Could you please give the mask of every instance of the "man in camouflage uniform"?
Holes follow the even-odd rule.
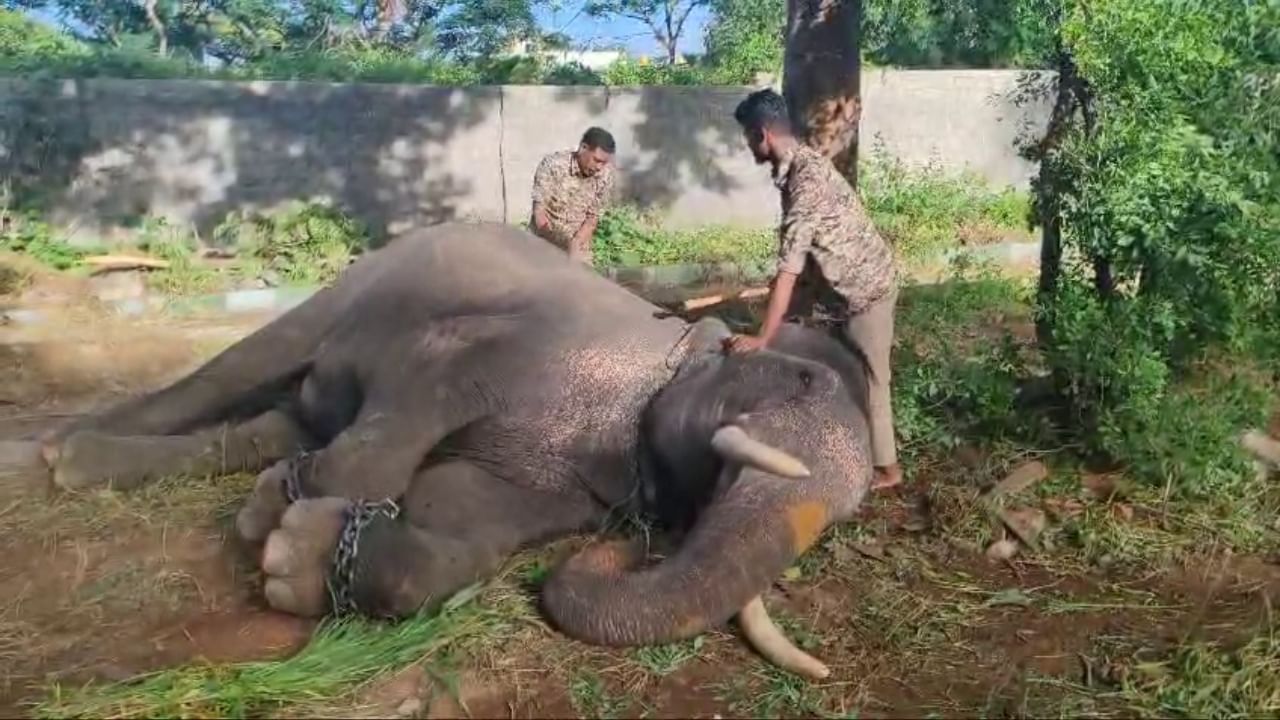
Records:
[[[766,346],[775,335],[796,298],[797,279],[814,289],[810,304],[822,302],[824,294],[846,319],[842,333],[866,354],[870,367],[870,428],[876,489],[899,485],[903,476],[897,460],[890,397],[890,364],[897,288],[893,250],[876,229],[854,190],[827,157],[798,141],[792,132],[784,99],[771,89],[753,93],[736,108],[735,117],[743,129],[747,143],[759,164],[770,163],[782,200],[778,270],[774,280],[766,317],[757,336],[735,336],[728,341],[730,351],[747,352]]]
[[[616,145],[610,133],[596,126],[586,130],[577,149],[552,152],[541,161],[535,173],[533,186],[531,226],[536,234],[568,252],[569,256],[588,265],[592,265],[592,241],[599,217],[610,197],[615,182],[611,164]]]

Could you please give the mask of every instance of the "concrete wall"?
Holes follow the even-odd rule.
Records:
[[[588,124],[602,125],[618,137],[623,198],[663,211],[674,225],[725,223],[757,226],[775,222],[779,204],[765,168],[754,165],[731,114],[746,88],[439,87],[318,83],[88,80],[29,85],[13,81],[0,83],[0,158],[8,175],[38,152],[43,198],[54,210],[55,221],[84,237],[109,236],[150,214],[193,225],[206,233],[231,210],[271,207],[292,199],[329,198],[365,220],[377,232],[394,234],[414,225],[450,219],[524,220],[529,212],[529,188],[538,159],[548,151],[574,146]],[[977,171],[994,184],[1024,186],[1034,168],[1017,156],[1012,142],[1023,124],[1043,125],[1048,107],[1016,108],[1010,99],[1019,73],[1011,71],[869,71],[864,77],[864,153],[876,145],[909,162]]]

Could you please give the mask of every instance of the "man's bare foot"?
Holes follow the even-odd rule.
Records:
[[[899,486],[903,480],[903,473],[899,465],[895,464],[894,465],[874,468],[873,481],[871,487],[872,491],[884,491]]]

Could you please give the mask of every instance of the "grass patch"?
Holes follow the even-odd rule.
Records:
[[[13,536],[25,535],[30,537],[58,534],[87,539],[105,539],[125,529],[164,526],[197,526],[209,522],[211,515],[218,522],[230,521],[256,479],[248,473],[215,478],[169,477],[148,484],[136,490],[122,493],[104,489],[71,493],[60,493],[50,500],[32,504],[22,513],[10,513],[0,516],[0,531]]]
[[[1182,718],[1229,718],[1274,717],[1280,714],[1280,636],[1272,626],[1237,649],[1228,651],[1216,643],[1193,643],[1174,649],[1165,659],[1143,660],[1141,653],[1123,685],[1122,694],[1132,711],[1141,717]]]
[[[458,593],[435,615],[417,617],[391,625],[360,619],[342,619],[323,626],[300,653],[284,661],[215,665],[196,665],[147,675],[131,682],[70,690],[54,685],[51,698],[35,707],[36,717],[244,717],[266,713],[283,707],[336,701],[362,683],[429,657],[450,641],[484,627],[491,616],[473,602],[478,591],[474,588]]]
[[[991,189],[982,179],[971,174],[950,174],[933,165],[921,169],[907,168],[881,151],[863,165],[860,190],[873,221],[895,248],[901,260],[912,265],[936,259],[945,250],[961,246],[990,244],[1007,238],[1030,239],[1028,224],[1030,198],[1024,191]],[[759,263],[773,260],[776,253],[776,230],[771,227],[753,229],[716,225],[687,230],[667,230],[656,217],[631,207],[612,208],[601,219],[593,245],[596,264],[603,266],[626,266],[729,262]]]
[[[700,636],[681,643],[643,647],[632,650],[632,656],[636,664],[652,675],[665,676],[674,673],[690,661],[696,659],[702,651],[705,641],[705,636]]]
[[[168,526],[196,527],[209,523],[211,516],[217,522],[229,522],[254,483],[254,476],[248,473],[214,478],[172,477],[161,479],[130,492],[121,493],[106,489],[57,494],[51,499],[26,505],[23,512],[0,513],[0,532],[9,537],[62,537],[90,540],[108,539],[128,530]]]
[[[598,674],[591,671],[580,671],[569,684],[569,698],[571,704],[580,717],[601,718],[617,718],[622,716],[632,704],[630,698],[612,693]]]
[[[661,265],[692,263],[739,262],[756,262],[772,258],[777,242],[769,229],[750,229],[715,226],[686,230],[665,229],[657,218],[631,207],[624,206],[609,209],[601,218],[593,243],[594,263],[601,267]]]
[[[1037,501],[1069,505],[1045,535],[1057,558],[1096,567],[1134,567],[1169,562],[1210,542],[1242,552],[1267,552],[1280,546],[1280,533],[1270,520],[1280,509],[1280,492],[1256,476],[1234,441],[1238,433],[1260,419],[1270,391],[1265,376],[1237,362],[1227,373],[1207,361],[1199,374],[1171,383],[1152,417],[1111,427],[1110,457],[1096,453],[1096,438],[1082,436],[1079,421],[1066,411],[1035,341],[1032,320],[1034,287],[1029,281],[998,277],[991,267],[958,262],[940,285],[908,287],[903,293],[898,316],[899,338],[894,360],[894,408],[901,455],[911,474],[973,479],[959,488],[948,482],[936,487],[935,502],[953,515],[946,520],[951,533],[979,543],[989,541],[989,525],[969,499],[982,482],[994,481],[1018,463],[1035,456],[1053,465],[1052,479],[1037,488]],[[1121,497],[1097,498],[1083,484],[1097,473],[1126,490]]]
[[[88,249],[75,247],[60,239],[50,226],[31,215],[10,213],[0,209],[0,251],[16,254],[29,259],[40,265],[58,270],[66,270],[79,265],[83,258],[91,253]]]
[[[29,287],[34,277],[35,271],[30,261],[25,258],[9,253],[0,253],[0,297],[17,295]]]
[[[935,258],[943,251],[960,246],[977,246],[999,242],[1007,238],[1031,240],[1029,224],[1030,195],[1012,188],[993,189],[980,177],[971,173],[948,173],[935,163],[919,168],[910,168],[892,158],[883,148],[877,147],[860,168],[859,189],[867,208],[880,231],[893,243],[900,257],[910,264]]]
[[[368,231],[363,225],[328,204],[293,202],[271,213],[232,212],[214,231],[214,245],[240,248],[247,266],[254,268],[254,277],[270,276],[283,284],[298,285],[322,285],[332,282],[369,243]]]

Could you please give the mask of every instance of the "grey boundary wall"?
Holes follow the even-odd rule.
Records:
[[[41,195],[55,223],[79,244],[127,237],[146,216],[159,216],[207,235],[230,211],[268,209],[292,200],[328,200],[364,221],[377,237],[392,237],[415,226],[449,220],[522,221],[528,216],[530,183],[538,160],[547,152],[574,146],[586,126],[604,126],[618,138],[621,199],[655,210],[676,228],[713,224],[759,227],[775,223],[779,204],[766,170],[754,163],[732,118],[732,108],[751,88],[665,87],[622,88],[525,86],[455,88],[411,85],[262,82],[91,80],[23,81],[0,79],[0,170],[11,171],[34,148],[40,152]],[[1041,129],[1049,116],[1047,103],[1014,104],[1020,71],[871,71],[863,75],[862,152],[879,148],[911,165],[933,163],[949,171],[972,170],[995,186],[1025,187],[1034,168],[1017,155],[1014,143],[1023,128]]]

